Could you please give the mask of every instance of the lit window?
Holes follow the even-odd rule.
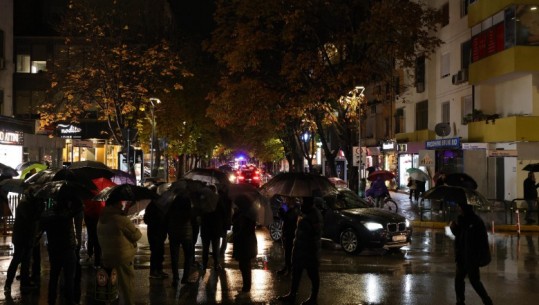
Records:
[[[37,73],[47,71],[47,62],[45,61],[32,61],[31,72],[32,73]]]
[[[26,54],[18,54],[17,57],[16,68],[16,72],[23,73],[30,73],[31,71],[30,59],[30,55]]]

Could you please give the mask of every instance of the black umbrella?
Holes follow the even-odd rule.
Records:
[[[82,174],[78,174],[71,170],[64,168],[59,169],[47,169],[39,172],[26,179],[25,182],[31,184],[42,184],[53,181],[58,181],[65,180],[73,182],[77,182],[88,189],[94,190],[97,188],[93,182],[86,176]]]
[[[0,176],[7,177],[15,177],[19,175],[19,174],[16,169],[13,168],[2,163],[0,163]]]
[[[130,184],[121,184],[105,188],[94,197],[93,200],[98,201],[106,201],[107,203],[111,203],[121,201],[138,201],[146,199],[153,199],[157,197],[155,192],[147,188]]]
[[[135,176],[130,174],[127,172],[120,170],[112,169],[113,175],[114,176],[110,177],[110,180],[119,185],[122,184],[129,184],[136,185],[136,180]]]
[[[92,191],[80,184],[76,182],[64,180],[58,181],[52,181],[45,183],[36,190],[34,194],[34,197],[45,199],[52,199],[57,200],[62,197],[68,197],[72,196],[76,197],[80,199],[89,199],[93,197]]]
[[[539,172],[539,163],[530,163],[532,164],[527,164],[523,169],[523,170],[528,171],[535,172]]]
[[[211,184],[219,184],[226,187],[231,183],[228,177],[228,174],[218,169],[212,168],[196,168],[185,174],[185,178],[202,181]]]
[[[478,187],[477,183],[474,178],[473,178],[467,174],[463,173],[452,173],[450,174],[446,174],[445,178],[444,180],[447,185],[454,186],[458,186],[463,187],[474,190]]]
[[[110,178],[115,174],[110,167],[101,162],[88,160],[86,161],[81,161],[73,162],[68,168],[74,172],[78,174],[80,173],[86,176],[91,179],[102,178]]]
[[[3,192],[7,193],[11,192],[18,193],[23,193],[29,185],[23,181],[25,180],[19,179],[6,179],[1,181],[0,182],[0,188]]]
[[[338,190],[327,177],[308,173],[289,172],[285,173],[281,173],[275,176],[262,186],[262,193],[268,197],[272,197],[275,195],[279,195],[291,197],[305,197],[320,196],[320,197],[331,194],[337,194]]]
[[[443,200],[447,202],[454,202],[456,203],[464,201],[470,205],[481,206],[485,206],[490,204],[487,198],[475,190],[468,188],[459,186],[441,185],[430,189],[423,194],[421,198],[430,199],[438,199]]]

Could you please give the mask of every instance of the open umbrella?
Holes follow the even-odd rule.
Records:
[[[211,184],[219,184],[223,186],[227,186],[231,183],[228,178],[228,174],[218,169],[212,168],[196,168],[185,174],[185,178],[202,181]]]
[[[252,210],[251,212],[255,213],[255,217],[253,218],[258,224],[263,226],[270,225],[273,221],[273,212],[270,203],[269,199],[262,194],[259,189],[252,185],[248,184],[231,184],[229,187],[228,195],[231,201],[235,202],[238,197],[243,196],[248,197],[252,204]]]
[[[1,190],[6,193],[12,192],[15,193],[23,193],[29,185],[23,181],[25,180],[19,179],[6,179],[1,181],[0,182],[0,190]]]
[[[19,173],[13,168],[9,166],[2,163],[0,163],[0,176],[9,177],[14,177],[19,176]]]
[[[467,188],[475,190],[478,186],[477,183],[474,178],[473,178],[467,174],[463,173],[453,173],[445,175],[445,180],[444,180],[447,185],[454,186],[458,186]]]
[[[148,199],[153,199],[158,196],[152,191],[144,187],[134,185],[130,184],[121,184],[108,187],[99,192],[92,200],[99,201],[105,201],[108,203],[122,201],[138,201]]]
[[[136,185],[136,180],[135,176],[130,174],[127,172],[119,170],[113,169],[112,172],[113,172],[113,176],[109,177],[111,178],[109,179],[118,185],[123,184],[127,184]]]
[[[44,170],[48,168],[47,165],[37,161],[29,161],[19,164],[16,168],[16,170],[20,171],[20,177],[24,179],[27,175],[33,171],[36,173],[40,171]]]
[[[38,188],[34,193],[34,197],[45,199],[49,199],[57,200],[63,196],[72,196],[76,197],[80,199],[87,199],[92,197],[93,193],[89,189],[82,185],[76,182],[64,180],[58,181],[52,181],[45,183]]]
[[[291,197],[310,197],[317,196],[322,197],[331,194],[336,194],[338,191],[336,187],[330,181],[327,177],[308,173],[287,172],[285,173],[279,173],[262,186],[261,190],[264,195],[270,198],[275,195],[279,195]]]
[[[527,164],[523,169],[523,170],[528,171],[535,172],[539,172],[539,163],[529,163],[531,164]]]
[[[395,178],[395,176],[392,172],[385,170],[379,170],[377,171],[371,172],[367,178],[370,181],[374,181],[378,179],[379,177],[383,179],[384,180],[390,180]]]
[[[63,168],[58,169],[49,169],[43,170],[33,175],[25,180],[26,183],[33,184],[42,184],[53,181],[68,180],[66,181],[76,182],[91,190],[96,189],[96,187],[89,178],[83,175],[77,174],[69,169]]]
[[[425,181],[429,180],[429,175],[422,170],[417,168],[408,168],[407,171],[412,179],[421,181]]]
[[[202,189],[194,191],[189,191],[189,197],[191,200],[193,207],[198,210],[202,213],[207,213],[215,211],[217,204],[219,200],[219,195],[208,187],[203,187]]]
[[[72,163],[68,168],[74,172],[78,174],[82,174],[86,176],[91,179],[101,178],[102,177],[107,178],[111,178],[114,174],[111,168],[103,163],[98,161],[87,160],[85,161],[77,161]]]
[[[430,189],[421,196],[426,199],[441,199],[447,202],[453,202],[457,203],[466,200],[466,204],[477,206],[485,206],[490,204],[487,198],[475,190],[459,186],[441,185]]]

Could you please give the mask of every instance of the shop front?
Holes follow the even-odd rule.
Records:
[[[398,161],[397,170],[397,186],[401,189],[406,189],[409,175],[408,169],[413,168],[419,168],[419,151],[424,147],[424,143],[413,142],[409,143],[397,144],[397,157]]]
[[[60,138],[65,139],[66,143],[62,153],[64,162],[89,161],[99,161],[116,170],[119,164],[118,155],[121,150],[121,146],[113,144],[108,135],[110,133],[104,124],[100,122],[88,122],[80,124],[58,124],[56,132]]]
[[[5,128],[0,126],[0,163],[15,168],[21,163],[23,162],[23,152],[24,136],[22,131],[19,131]]]

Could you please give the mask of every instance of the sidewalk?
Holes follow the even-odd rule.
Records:
[[[424,203],[424,207],[414,200],[410,200],[408,193],[400,191],[391,191],[391,196],[397,203],[399,207],[399,213],[409,219],[412,223],[414,227],[435,228],[443,229],[449,222],[456,217],[456,210],[440,210],[440,206],[437,202],[431,203],[428,199]],[[495,231],[514,232],[518,234],[519,230],[522,232],[539,232],[539,224],[529,225],[521,224],[524,222],[522,213],[519,215],[507,207],[501,202],[494,202],[492,206],[476,210],[476,213],[481,216],[487,227],[490,231]],[[521,225],[517,226],[517,216],[520,216]]]

